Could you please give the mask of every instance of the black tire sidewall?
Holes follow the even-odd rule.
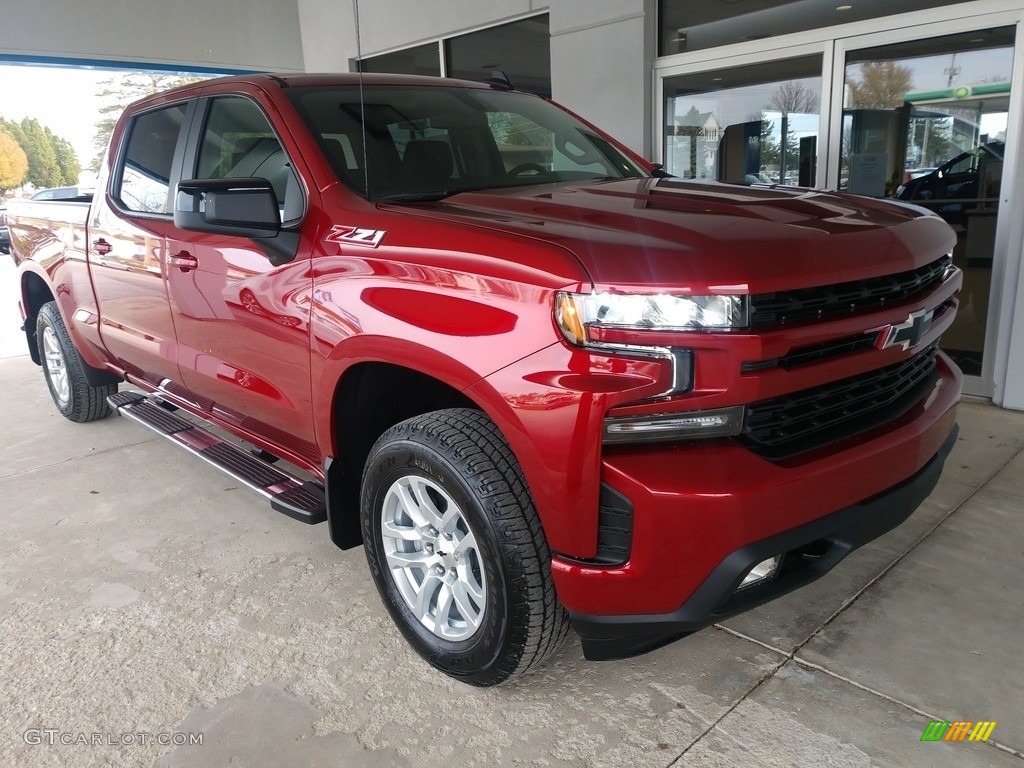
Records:
[[[484,509],[484,505],[464,479],[445,457],[432,447],[410,439],[389,442],[371,456],[364,473],[361,514],[368,564],[385,606],[409,643],[426,660],[451,676],[469,682],[486,684],[493,676],[506,677],[515,667],[518,659],[513,660],[509,669],[508,651],[517,627],[523,627],[525,620],[514,615],[517,600],[510,598],[510,587],[499,535]],[[381,533],[382,499],[395,481],[410,474],[426,478],[443,488],[459,506],[475,537],[485,577],[486,603],[482,625],[473,636],[463,641],[448,641],[438,637],[424,627],[408,607],[396,587],[384,554]]]

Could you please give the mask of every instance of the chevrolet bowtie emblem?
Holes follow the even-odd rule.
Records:
[[[935,310],[920,310],[909,315],[907,321],[889,326],[880,346],[881,350],[893,346],[899,346],[904,350],[910,349],[917,346],[926,332],[930,329]]]

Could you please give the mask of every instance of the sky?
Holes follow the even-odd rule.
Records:
[[[99,82],[110,76],[111,70],[15,65],[0,65],[0,115],[9,120],[19,121],[26,117],[36,118],[54,133],[70,142],[76,151],[83,167],[89,165],[94,155],[92,143],[96,124],[99,119],[97,93],[100,89]]]

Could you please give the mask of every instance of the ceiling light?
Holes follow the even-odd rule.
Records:
[[[848,4],[843,4],[845,5],[841,5],[837,6],[835,10],[840,12],[845,11],[851,10],[853,6]]]

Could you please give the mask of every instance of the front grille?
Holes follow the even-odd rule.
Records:
[[[941,281],[951,262],[951,256],[946,256],[917,269],[895,274],[820,287],[756,295],[751,296],[751,326],[758,327],[786,324],[824,317],[880,308],[892,303],[907,300]]]
[[[878,337],[878,331],[868,333],[795,349],[783,357],[759,361],[745,362],[741,364],[741,372],[746,374],[777,367],[788,370],[812,363],[820,362],[837,357],[843,356],[874,347]]]
[[[899,417],[913,406],[930,390],[934,380],[938,345],[934,343],[908,360],[857,376],[834,382],[815,388],[748,405],[743,431],[738,439],[759,455],[778,460],[847,438]]]

